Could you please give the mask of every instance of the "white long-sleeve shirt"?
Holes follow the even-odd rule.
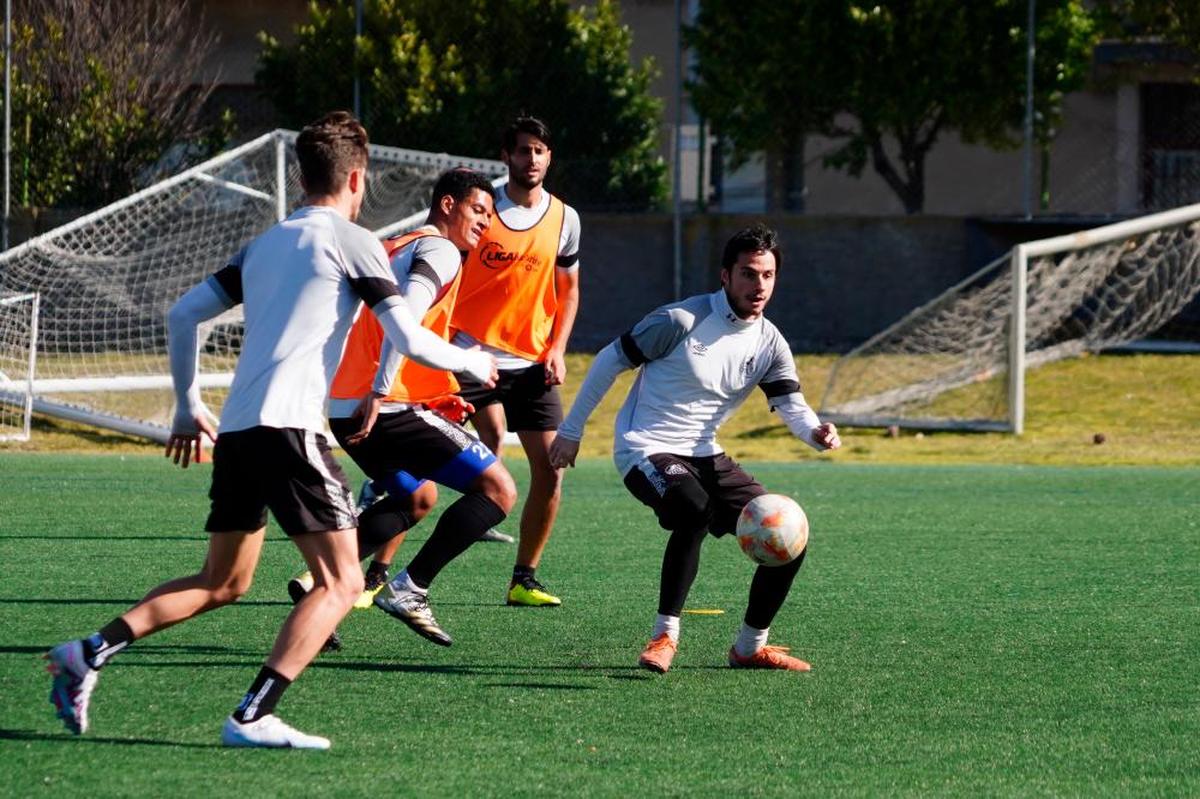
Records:
[[[723,289],[658,308],[598,354],[567,417],[557,433],[572,441],[581,441],[586,421],[622,370],[641,369],[617,417],[614,444],[614,463],[623,475],[652,453],[705,456],[724,452],[716,438],[718,428],[757,387],[763,390],[772,409],[778,411],[793,433],[815,449],[824,449],[812,440],[812,431],[821,423],[802,395],[791,351],[778,329],[768,319],[743,320],[732,311]]]

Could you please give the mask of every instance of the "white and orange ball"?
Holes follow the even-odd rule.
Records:
[[[755,563],[767,566],[780,566],[791,562],[803,552],[807,544],[809,533],[809,524],[803,509],[792,498],[779,494],[764,494],[753,499],[743,508],[736,525],[736,536],[743,552]]]

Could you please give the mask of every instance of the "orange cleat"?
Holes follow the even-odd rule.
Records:
[[[650,640],[639,657],[639,665],[648,670],[661,674],[668,671],[678,647],[677,642],[664,632]]]
[[[788,654],[789,647],[766,645],[753,654],[745,657],[738,655],[734,648],[730,649],[728,658],[729,666],[736,668],[769,669],[804,671],[810,671],[812,667],[808,662],[799,659]]]

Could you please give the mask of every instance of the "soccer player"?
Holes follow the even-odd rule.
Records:
[[[838,449],[841,440],[833,423],[821,423],[801,392],[790,348],[776,327],[762,316],[775,285],[781,255],[774,232],[760,225],[739,231],[726,244],[721,262],[719,291],[658,308],[598,354],[550,450],[550,461],[557,467],[573,466],[588,417],[624,369],[640,370],[616,421],[614,460],[633,496],[654,510],[660,525],[670,532],[662,564],[658,614],[650,641],[639,658],[640,666],[661,674],[668,670],[678,646],[681,611],[698,570],[701,545],[707,532],[719,537],[731,532],[744,505],[767,490],[724,453],[716,439],[717,429],[758,386],[795,436],[817,450]],[[785,647],[766,645],[771,622],[787,597],[804,555],[779,567],[758,567],[752,579],[744,622],[727,660],[732,667],[809,670],[809,664],[788,654]]]
[[[491,528],[503,520],[516,501],[516,487],[510,474],[487,447],[460,426],[467,408],[455,394],[459,386],[453,375],[399,358],[396,350],[385,342],[377,322],[367,315],[356,321],[331,389],[330,426],[337,440],[374,483],[388,492],[359,516],[360,538],[369,549],[410,528],[437,495],[421,488],[438,482],[463,494],[443,512],[433,532],[412,561],[376,594],[374,604],[435,644],[450,646],[453,639],[437,624],[427,600],[428,589],[439,572]],[[440,176],[433,189],[432,204],[426,225],[389,241],[391,265],[410,313],[436,334],[448,339],[450,317],[459,288],[463,260],[492,222],[494,190],[485,176],[467,169],[451,169]],[[360,400],[370,394],[364,422],[360,423]]]
[[[496,200],[496,221],[468,257],[451,325],[457,332],[453,341],[461,346],[479,345],[497,357],[500,376],[494,389],[464,378],[460,395],[477,409],[470,418],[484,444],[498,454],[506,429],[516,432],[529,461],[530,481],[522,512],[516,559],[506,598],[510,606],[556,606],[562,604],[534,576],[553,527],[560,500],[562,471],[549,464],[548,448],[563,417],[558,387],[565,377],[565,352],[579,304],[578,256],[580,232],[579,214],[542,187],[551,160],[551,136],[546,124],[529,116],[516,119],[503,136],[501,156],[508,169],[509,181]]]
[[[304,128],[296,142],[305,205],[243,248],[228,265],[183,295],[169,311],[169,353],[178,406],[165,453],[184,468],[201,454],[201,434],[214,440],[208,555],[199,573],[160,584],[130,609],[88,637],[64,642],[46,653],[53,679],[51,696],[66,727],[79,735],[87,730],[90,698],[102,667],[134,641],[238,599],[248,590],[262,549],[267,508],[301,552],[316,580],[313,590],[288,614],[267,660],[223,728],[222,742],[229,746],[329,749],[328,739],[295,730],[273,714],[281,695],[305,668],[363,589],[351,493],[323,435],[323,405],[348,331],[362,300],[368,305],[400,352],[429,366],[469,373],[485,383],[494,372],[494,361],[483,353],[460,350],[420,326],[403,305],[381,244],[370,232],[354,224],[364,196],[368,155],[366,130],[351,114],[335,111]],[[198,325],[243,302],[246,327],[242,350],[221,418],[218,439],[200,397],[197,379]]]

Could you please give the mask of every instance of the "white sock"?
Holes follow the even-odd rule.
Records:
[[[421,588],[414,583],[410,578],[406,568],[400,571],[390,582],[394,590],[416,593],[427,596],[428,588]]]
[[[766,645],[769,633],[769,628],[759,630],[744,623],[734,645],[734,650],[740,657],[749,657]]]
[[[652,638],[656,638],[663,633],[667,633],[672,640],[677,642],[679,638],[680,624],[680,618],[677,616],[672,616],[657,614],[654,629],[652,634]]]

